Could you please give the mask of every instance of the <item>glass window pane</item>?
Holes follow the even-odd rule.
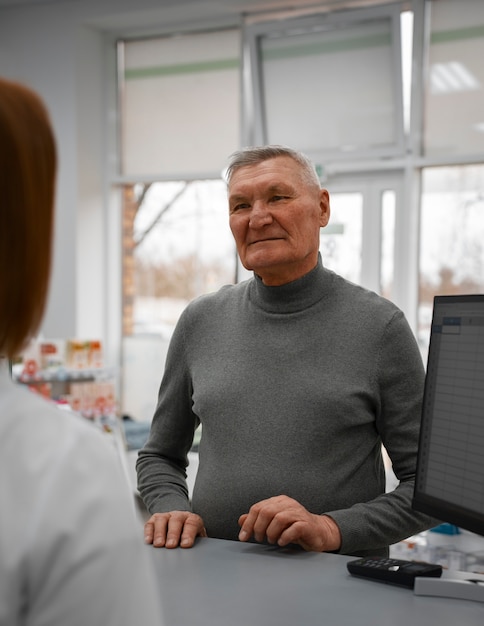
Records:
[[[225,284],[234,282],[236,258],[235,245],[228,223],[227,188],[223,180],[201,180],[187,183],[183,181],[156,183],[149,187],[142,202],[125,202],[124,229],[123,290],[124,316],[122,402],[124,412],[138,420],[151,421],[170,338],[179,316],[190,300],[204,293],[214,291]]]
[[[151,184],[147,190],[142,202],[135,196],[143,190],[141,185],[125,189],[124,217],[123,300],[124,335],[122,345],[123,358],[122,411],[138,420],[151,421],[170,338],[179,316],[190,300],[199,295],[216,290],[224,284],[234,282],[236,259],[235,245],[228,224],[227,194],[225,181],[220,180],[178,181]]]
[[[309,153],[352,153],[364,151],[393,149],[399,140],[397,128],[401,127],[401,101],[394,88],[399,81],[394,78],[400,71],[400,50],[396,51],[393,42],[393,22],[390,16],[353,23],[346,23],[336,26],[307,29],[302,33],[295,28],[260,37],[262,65],[263,100],[265,108],[265,123],[268,142],[291,145]]]
[[[423,171],[422,190],[420,258],[419,284],[418,337],[425,352],[427,348],[434,295],[446,295],[484,292],[484,165],[478,166],[465,166],[428,168]]]
[[[482,153],[484,149],[484,4],[481,0],[440,0],[431,4],[431,33],[429,53],[429,68],[425,99],[425,130],[424,134],[425,152],[426,156]]]
[[[380,282],[381,286],[381,295],[391,300],[393,291],[394,271],[395,216],[396,206],[396,193],[392,190],[385,190],[382,195],[382,215],[381,220],[382,222],[381,257]]]
[[[233,282],[235,273],[235,245],[228,224],[226,186],[223,180],[206,181],[157,183],[152,185],[134,221],[134,287],[135,291],[133,315],[134,319],[133,333],[157,332],[163,335],[170,334],[181,312],[190,300],[204,293],[214,291],[224,284]]]
[[[121,110],[122,124],[122,174],[130,176],[155,176],[163,174],[163,178],[188,178],[219,175],[226,163],[227,155],[239,147],[240,92],[239,83],[240,34],[238,29],[124,42],[124,66]]]
[[[362,226],[363,197],[361,193],[331,193],[331,218],[327,227],[320,229],[320,249],[324,266],[332,270],[355,283],[359,283],[361,275]]]

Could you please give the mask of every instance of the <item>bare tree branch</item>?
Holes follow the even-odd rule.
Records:
[[[144,200],[147,193],[151,187],[152,183],[145,183],[147,184],[143,184],[142,189],[140,196],[137,200],[138,209],[138,211],[141,206],[142,205]]]
[[[173,207],[176,202],[183,194],[191,183],[193,181],[186,181],[184,185],[166,205],[162,207],[157,215],[150,225],[145,230],[134,242],[135,247],[142,243],[142,242],[151,231],[160,221],[165,214]],[[139,206],[140,207],[148,189],[145,187],[143,191],[140,199]]]

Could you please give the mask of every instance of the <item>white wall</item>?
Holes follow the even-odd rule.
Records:
[[[53,277],[45,327],[46,334],[53,336],[68,336],[75,333],[76,323],[75,275],[76,269],[76,221],[78,208],[77,189],[78,170],[76,148],[77,141],[75,64],[76,56],[73,20],[60,15],[57,20],[58,27],[54,28],[50,13],[44,8],[28,7],[15,10],[7,9],[0,10],[0,75],[26,83],[38,91],[46,102],[52,116],[58,141],[60,164],[57,195],[56,238]]]

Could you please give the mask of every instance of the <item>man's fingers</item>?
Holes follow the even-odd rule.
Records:
[[[246,541],[249,539],[249,535],[245,529],[243,527],[248,516],[247,512],[246,514],[241,515],[238,520],[238,525],[242,528],[240,529],[238,539],[241,541]]]
[[[153,542],[154,528],[154,524],[150,519],[145,523],[144,528],[144,537],[145,543],[150,544],[154,543]]]
[[[290,544],[299,544],[303,549],[307,550],[312,549],[308,547],[308,544],[301,538],[303,537],[302,532],[304,527],[304,523],[300,521],[296,521],[285,528],[283,530],[278,536],[277,541],[278,545],[282,547],[286,546]]]
[[[178,546],[186,548],[192,547],[197,536],[207,537],[201,516],[185,511],[175,511],[166,513],[156,513],[145,523],[144,530],[144,534],[145,542],[156,547],[176,548]]]
[[[186,518],[190,514],[186,512],[172,512],[168,513],[156,513],[145,523],[144,530],[145,543],[152,543],[154,547],[160,547],[173,548],[178,546]]]
[[[197,536],[206,536],[206,531],[203,525],[203,523],[200,517],[196,515],[190,515],[185,521],[181,534],[180,541],[180,546],[183,548],[189,548],[193,546]]]
[[[239,517],[239,525],[241,525],[241,530],[239,534],[239,540],[246,541],[253,535],[257,541],[263,541],[265,536],[266,530],[272,519],[273,515],[269,501],[265,500],[252,505],[248,513]]]
[[[168,549],[177,547],[180,543],[181,536],[184,528],[185,519],[181,518],[177,516],[170,515],[168,521],[168,525],[166,533],[166,539],[164,545]]]
[[[166,530],[168,522],[167,514],[155,514],[144,524],[144,536],[145,542],[149,544],[151,543],[157,547],[162,547],[165,545],[166,535]]]
[[[249,512],[240,516],[238,522],[241,529],[238,537],[240,541],[245,541],[249,540],[253,533],[253,529],[257,518],[257,514],[252,507]]]
[[[272,544],[286,545],[292,541],[285,541],[284,543],[283,536],[294,524],[294,519],[288,512],[282,511],[278,511],[274,516],[268,525],[265,532],[268,541]]]
[[[267,535],[268,528],[272,524],[275,514],[270,506],[260,509],[253,524],[253,534],[255,539],[259,542],[263,542]]]

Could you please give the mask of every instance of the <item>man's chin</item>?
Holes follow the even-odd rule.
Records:
[[[242,263],[247,270],[252,271],[258,274],[261,271],[275,267],[276,267],[282,264],[287,261],[274,255],[261,255],[248,255]]]

